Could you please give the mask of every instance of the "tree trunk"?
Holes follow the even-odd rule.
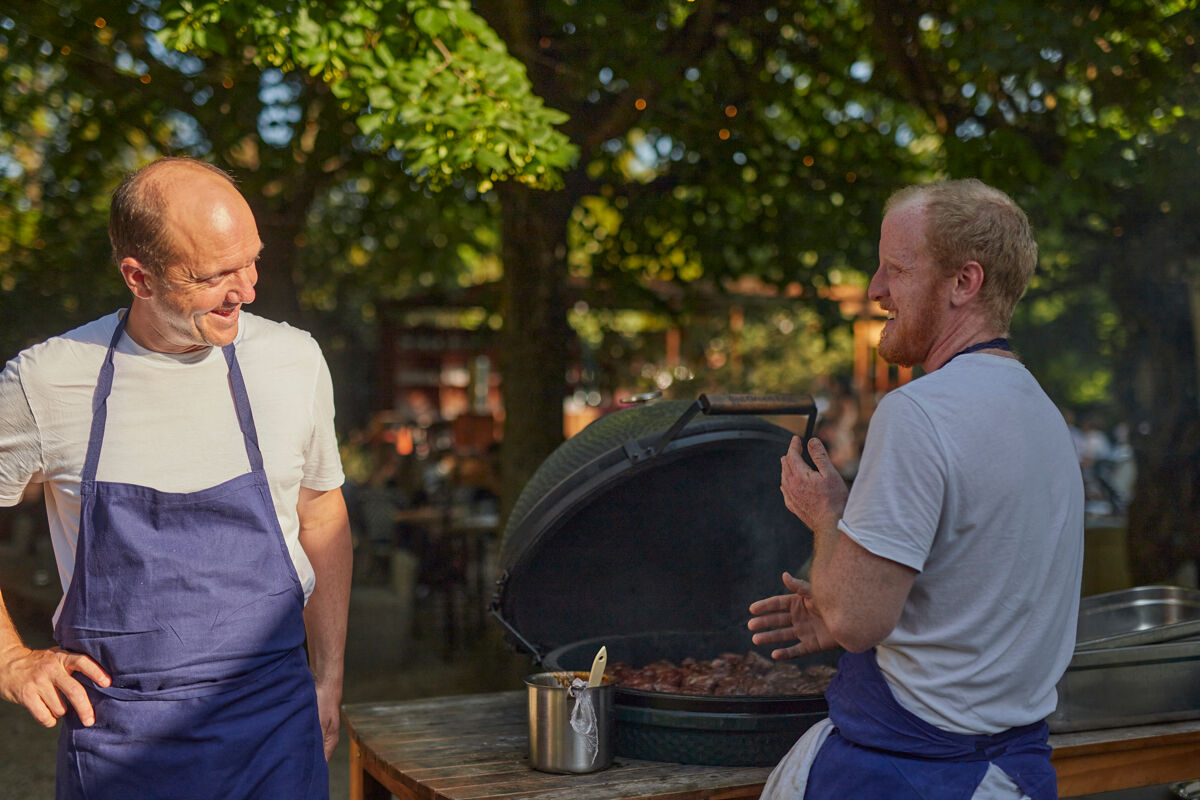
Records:
[[[566,225],[573,203],[567,191],[543,192],[510,182],[498,187],[502,211],[501,225],[504,272],[502,283],[502,307],[504,323],[501,352],[501,370],[505,413],[503,446],[500,453],[501,514],[506,519],[524,485],[542,462],[563,440],[563,398],[571,332],[566,316]]]

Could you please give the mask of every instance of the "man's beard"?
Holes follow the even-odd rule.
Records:
[[[889,363],[904,367],[910,367],[923,363],[928,356],[940,324],[935,297],[930,297],[919,307],[907,310],[903,314],[903,320],[899,319],[892,321],[891,326],[882,334],[878,347],[878,354]]]

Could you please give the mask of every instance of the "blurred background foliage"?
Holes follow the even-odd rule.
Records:
[[[232,170],[253,206],[268,250],[256,311],[307,327],[321,339],[335,373],[342,427],[365,421],[380,321],[389,300],[493,285],[495,301],[464,323],[498,328],[507,405],[501,467],[509,501],[561,438],[565,374],[580,352],[594,365],[600,392],[661,387],[686,395],[702,391],[814,391],[849,372],[849,321],[827,294],[831,286],[864,286],[873,269],[881,203],[896,187],[936,177],[977,176],[1009,192],[1028,210],[1039,232],[1042,267],[1012,323],[1017,349],[1057,402],[1130,424],[1139,468],[1137,499],[1129,510],[1136,578],[1155,581],[1200,553],[1200,401],[1197,364],[1200,279],[1195,183],[1200,141],[1194,0],[959,0],[950,4],[921,0],[543,0],[276,0],[57,0],[1,0],[0,10],[0,346],[5,354],[122,305],[124,291],[106,258],[107,197],[122,174],[163,153],[193,155]],[[800,287],[797,295],[747,314],[733,358],[728,310],[747,279],[762,287]],[[661,331],[684,330],[679,365],[667,365]]]

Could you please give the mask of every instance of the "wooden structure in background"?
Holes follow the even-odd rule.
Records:
[[[497,363],[496,332],[485,326],[472,329],[435,320],[439,311],[443,320],[467,309],[493,309],[497,300],[494,286],[481,285],[447,294],[433,293],[381,305],[382,321],[374,404],[377,411],[426,425],[432,420],[451,423],[456,443],[481,451],[500,438],[504,412]],[[822,296],[837,303],[842,314],[853,321],[854,348],[852,390],[859,405],[859,419],[867,419],[883,394],[913,379],[913,369],[888,365],[876,352],[885,316],[862,288],[847,285],[820,290]],[[813,290],[793,283],[780,288],[750,276],[725,284],[720,291],[709,291],[699,304],[706,312],[728,318],[730,386],[738,386],[742,378],[744,354],[740,334],[749,309],[805,303]],[[577,408],[567,403],[563,436],[570,437],[603,412],[604,404]],[[674,326],[664,331],[664,364],[670,369],[682,364],[683,330]],[[650,289],[666,307],[677,307],[681,302],[681,286],[663,283]],[[576,280],[571,293],[579,298],[598,294]],[[568,386],[566,398],[575,390],[588,387]]]
[[[503,413],[499,376],[495,369],[495,338],[492,331],[436,326],[428,324],[409,325],[389,322],[382,327],[375,405],[378,411],[391,412],[397,421],[425,426],[444,422],[450,425],[457,448],[483,451],[498,439]]]

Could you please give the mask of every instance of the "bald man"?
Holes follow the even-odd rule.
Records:
[[[0,372],[0,505],[15,505],[29,482],[41,482],[64,596],[54,615],[55,649],[33,651],[22,644],[0,599],[0,694],[51,727],[61,718],[55,794],[58,798],[328,798],[327,759],[337,741],[351,560],[349,526],[340,488],[343,476],[334,433],[331,378],[318,346],[306,333],[244,312],[254,298],[262,243],[250,208],[227,173],[202,162],[167,157],[128,176],[113,194],[109,226],[113,258],[131,294],[129,307],[25,350]]]

